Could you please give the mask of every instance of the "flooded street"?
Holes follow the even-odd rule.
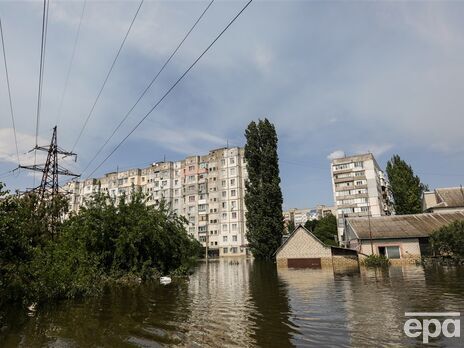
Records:
[[[6,324],[0,333],[2,347],[77,347],[152,347],[176,345],[194,347],[246,347],[251,346],[274,347],[307,346],[312,347],[330,346],[357,347],[386,346],[421,346],[421,338],[407,338],[403,332],[404,312],[438,312],[451,311],[464,313],[464,268],[432,268],[425,270],[418,266],[392,267],[387,271],[363,270],[357,274],[334,274],[332,270],[278,269],[271,263],[260,263],[242,259],[237,264],[224,260],[201,263],[189,280],[176,280],[167,286],[153,283],[133,288],[114,287],[107,289],[102,297],[77,301],[69,301],[39,309],[35,312],[11,311],[6,317]],[[464,347],[464,337],[451,339],[443,338],[432,339],[431,346],[448,347]]]

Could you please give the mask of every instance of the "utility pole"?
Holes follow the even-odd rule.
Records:
[[[371,214],[370,205],[368,205],[368,220],[369,232],[370,238],[371,250],[371,254],[374,255],[374,249],[373,244],[372,233],[370,217]]]
[[[57,129],[56,125],[53,129],[53,133],[50,145],[48,146],[40,146],[36,145],[31,151],[38,151],[36,150],[47,152],[47,158],[44,165],[19,165],[19,168],[35,171],[42,172],[42,178],[40,186],[36,187],[31,190],[33,192],[37,192],[39,199],[39,206],[42,206],[47,200],[53,205],[59,192],[59,175],[64,175],[68,176],[79,177],[79,175],[73,173],[58,164],[58,155],[62,155],[63,157],[73,157],[77,160],[77,154],[63,150],[57,145]],[[51,220],[52,218],[51,231],[53,237],[54,222],[58,217],[52,213]],[[50,212],[54,212],[53,207]]]
[[[53,129],[53,133],[51,142],[49,146],[37,146],[30,151],[38,151],[36,150],[47,152],[47,158],[45,163],[43,166],[39,165],[20,165],[19,168],[35,171],[42,172],[42,178],[40,186],[32,189],[34,191],[38,191],[41,204],[44,200],[46,195],[50,194],[52,198],[56,196],[59,188],[58,179],[59,175],[64,175],[68,176],[79,177],[79,175],[73,173],[58,164],[58,155],[63,155],[63,158],[71,156],[77,159],[77,154],[63,150],[57,145],[57,129],[56,125]]]

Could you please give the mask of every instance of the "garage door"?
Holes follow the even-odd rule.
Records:
[[[321,268],[321,259],[319,258],[289,258],[288,261],[288,267],[295,268]]]

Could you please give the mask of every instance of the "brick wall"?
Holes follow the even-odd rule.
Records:
[[[331,258],[332,255],[330,247],[325,246],[300,227],[279,252],[277,253],[276,258],[277,260],[281,259],[296,258]]]

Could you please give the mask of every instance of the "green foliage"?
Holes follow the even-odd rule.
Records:
[[[427,186],[420,182],[420,178],[414,174],[412,167],[402,160],[399,155],[394,155],[387,164],[386,170],[391,187],[394,203],[395,212],[399,215],[421,213],[422,211],[422,193],[427,190]]]
[[[272,259],[274,253],[280,245],[284,228],[282,212],[282,204],[283,200],[281,191],[277,150],[277,136],[274,125],[265,118],[257,123],[253,121],[248,126],[245,132],[247,142],[245,146],[245,157],[247,164],[248,178],[246,185],[245,203],[247,210],[246,214],[247,222],[247,237],[250,249],[256,259]]]
[[[444,256],[450,256],[457,259],[464,259],[464,221],[455,221],[448,225],[442,227],[434,232],[430,237],[431,244],[435,253]]]
[[[129,198],[123,197],[117,205],[106,195],[96,194],[78,214],[73,214],[66,220],[59,219],[66,211],[67,203],[63,197],[57,197],[56,202],[39,206],[37,197],[32,194],[22,197],[11,195],[0,186],[0,307],[4,302],[21,301],[29,303],[61,298],[69,298],[98,293],[105,280],[115,279],[131,275],[138,278],[148,278],[158,274],[171,272],[184,273],[195,261],[201,251],[201,245],[186,233],[185,226],[185,219],[174,214],[163,204],[157,208],[145,205],[144,196],[139,192],[133,192]]]
[[[387,267],[391,264],[390,263],[389,259],[385,256],[383,255],[379,255],[374,254],[367,256],[362,262],[363,265],[367,267]]]
[[[304,226],[313,233],[317,238],[327,245],[337,246],[337,243],[334,237],[337,235],[337,224],[336,217],[330,214],[318,220],[314,220],[310,222],[309,219]]]
[[[290,220],[287,225],[287,231],[288,233],[292,233],[295,229],[296,228],[295,224],[293,220]]]
[[[319,221],[318,219],[314,219],[312,220],[307,220],[304,226],[306,229],[312,232],[314,232],[315,229]]]

